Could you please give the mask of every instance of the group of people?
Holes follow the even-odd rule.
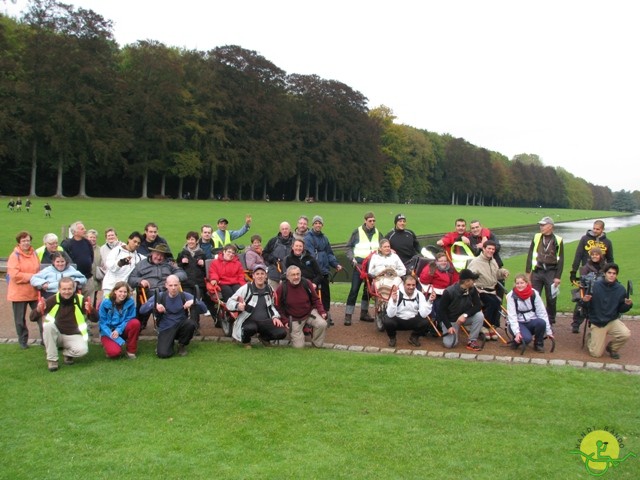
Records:
[[[16,197],[18,198],[14,200],[12,197],[8,202],[7,207],[10,212],[21,212],[23,203],[21,197]],[[27,213],[29,213],[32,205],[31,199],[27,198],[25,202],[25,209]]]
[[[322,347],[328,326],[332,325],[330,283],[330,271],[342,269],[323,230],[323,218],[300,216],[294,230],[288,222],[281,222],[278,233],[262,247],[262,236],[253,235],[248,250],[240,255],[233,241],[250,231],[251,215],[240,229],[230,231],[227,218],[219,218],[216,230],[208,224],[187,233],[183,249],[175,256],[153,222],[147,223],[142,234],[134,230],[123,243],[113,228],[106,229],[104,245],[98,245],[96,230],[87,231],[82,222],[74,222],[61,246],[53,232],[44,236],[42,246],[34,250],[29,232],[19,232],[16,246],[8,261],[8,300],[12,302],[17,335],[21,348],[28,348],[27,307],[31,307],[31,319],[37,323],[46,349],[49,370],[58,370],[58,346],[62,346],[65,364],[86,353],[87,330],[85,317],[98,322],[101,342],[107,357],[136,357],[138,337],[153,313],[158,334],[157,356],[168,359],[176,353],[186,356],[189,343],[199,329],[199,317],[215,307],[210,293],[218,292],[227,309],[236,316],[232,336],[248,348],[255,334],[266,347],[290,334],[292,347],[303,348],[307,333],[313,346]],[[423,262],[416,234],[408,228],[405,214],[395,215],[393,229],[383,236],[376,228],[374,212],[367,212],[348,240],[346,254],[354,269],[345,309],[344,326],[351,326],[358,294],[368,276],[372,280],[392,272],[383,324],[391,346],[396,346],[398,330],[412,330],[408,343],[419,347],[421,337],[430,333],[442,335],[444,347],[456,347],[461,327],[468,333],[466,348],[480,351],[478,337],[483,332],[485,340],[497,340],[505,294],[507,323],[516,344],[533,342],[535,351],[544,352],[544,338],[551,336],[556,314],[555,297],[563,269],[564,249],[563,239],[553,232],[554,220],[544,216],[529,249],[525,273],[516,275],[514,288],[507,293],[504,282],[509,276],[499,256],[500,244],[494,233],[474,219],[468,232],[464,218],[455,220],[455,230],[436,242],[441,249],[430,262]],[[572,268],[571,280],[579,268],[583,277],[592,274],[591,286],[581,299],[581,307],[590,320],[589,352],[595,357],[607,352],[615,359],[631,333],[617,318],[632,307],[631,300],[616,279],[620,268],[613,262],[613,247],[604,233],[604,223],[598,220],[579,245]],[[467,246],[473,257],[461,268],[451,259],[455,245]],[[369,322],[370,291],[365,287],[361,295],[360,321]],[[102,301],[96,306],[100,289]]]

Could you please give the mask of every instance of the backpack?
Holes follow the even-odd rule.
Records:
[[[284,308],[286,306],[286,302],[288,285],[288,281],[284,280],[282,284],[282,294],[280,299],[278,299],[278,305],[280,305]],[[302,278],[302,283],[304,288],[308,295],[309,299],[311,305],[313,305],[313,298],[310,284],[309,280]]]
[[[155,319],[157,325],[159,325],[164,315],[164,313],[157,312],[157,305],[159,304],[166,308],[166,292],[159,292],[154,295],[154,305],[153,310]],[[180,296],[183,307],[187,301],[185,293],[182,291],[180,291]]]
[[[419,308],[419,302],[420,296],[416,294],[416,298],[405,298],[402,292],[403,291],[398,290],[398,298],[397,305],[399,306],[402,302],[405,306],[407,301],[412,302],[416,302],[416,303]]]
[[[518,315],[535,311],[535,305],[536,293],[534,289],[530,298],[532,307],[530,310],[526,310],[522,311],[518,308],[518,305],[520,301],[524,303],[525,300],[520,299],[517,295],[514,294],[513,297],[515,301],[516,314],[516,320],[518,317]]]

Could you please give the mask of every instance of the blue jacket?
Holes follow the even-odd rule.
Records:
[[[116,308],[111,300],[107,297],[100,302],[99,315],[99,330],[101,336],[106,336],[110,338],[113,331],[118,331],[119,337],[113,340],[121,346],[125,344],[122,336],[129,321],[136,317],[136,309],[134,300],[130,297],[126,299],[121,309]]]
[[[586,303],[589,311],[589,318],[592,324],[598,327],[604,327],[610,322],[619,318],[621,314],[630,310],[632,306],[625,303],[626,291],[624,287],[617,281],[613,283],[608,282],[603,278],[601,278],[594,283],[592,291],[592,297],[590,301]]]
[[[85,286],[87,279],[82,273],[72,266],[67,266],[65,270],[61,272],[52,265],[51,264],[31,277],[30,282],[33,287],[40,289],[46,282],[48,285],[46,291],[46,293],[50,295],[58,292],[59,288],[59,280],[64,277],[68,277],[72,279],[80,286]]]
[[[323,275],[328,275],[330,271],[330,267],[336,267],[340,264],[335,256],[327,236],[321,232],[317,233],[311,229],[304,237],[305,247],[309,254],[315,258]]]

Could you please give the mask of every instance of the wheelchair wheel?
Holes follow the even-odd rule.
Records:
[[[231,337],[232,334],[233,322],[231,318],[226,311],[223,310],[221,316],[219,320],[220,327],[226,337]]]

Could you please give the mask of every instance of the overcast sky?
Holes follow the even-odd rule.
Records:
[[[336,1],[194,0],[71,0],[66,2],[96,11],[114,23],[114,35],[121,46],[142,39],[158,40],[170,46],[204,50],[232,44],[257,52],[288,73],[313,74],[343,82],[368,97],[370,109],[383,104],[392,109],[399,123],[463,138],[477,146],[500,152],[510,158],[519,153],[538,154],[546,166],[560,166],[593,184],[609,186],[613,190],[640,190],[640,148],[637,141],[640,133],[640,29],[637,24],[640,5],[636,1],[549,0],[457,0]],[[3,11],[17,15],[28,2],[4,2]]]

